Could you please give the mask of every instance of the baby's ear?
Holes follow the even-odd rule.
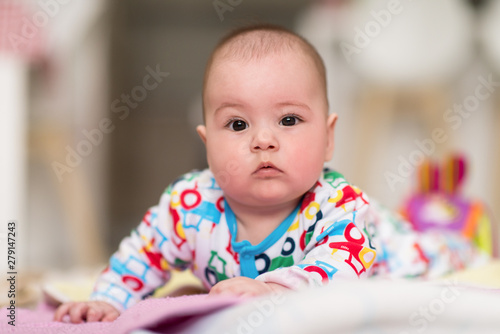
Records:
[[[326,121],[327,129],[327,144],[325,154],[325,161],[329,161],[332,159],[334,150],[334,130],[336,122],[338,117],[337,114],[333,113],[327,117],[327,123]]]
[[[206,145],[206,127],[203,125],[198,125],[196,128],[196,130],[204,144]]]

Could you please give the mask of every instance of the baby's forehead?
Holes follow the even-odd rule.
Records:
[[[257,66],[255,67],[265,66],[264,64],[271,62],[280,63],[294,64],[294,69],[303,72],[315,72],[316,68],[314,61],[303,52],[284,51],[279,53],[270,53],[252,57],[247,54],[239,56],[232,54],[226,54],[215,57],[211,65],[211,70],[212,74],[221,70],[225,72],[230,71],[237,71],[244,67],[251,66],[249,67]],[[271,71],[280,69],[282,67],[273,67]]]
[[[297,36],[287,32],[265,31],[253,31],[237,35],[218,46],[213,55],[213,60],[225,61],[229,60],[244,61],[260,60],[271,55],[278,55],[290,53],[299,57],[313,58],[312,52],[308,52],[308,45]]]
[[[205,79],[205,84],[209,84],[208,77],[214,70],[244,65],[254,65],[273,58],[283,59],[283,61],[292,61],[296,66],[300,66],[300,71],[309,72],[316,72],[321,85],[326,85],[325,71],[323,63],[317,52],[305,42],[301,38],[290,33],[278,33],[274,32],[258,33],[254,31],[240,36],[236,36],[222,44],[214,51],[212,58],[208,66]]]
[[[204,77],[203,92],[203,100],[205,100],[208,86],[212,84],[211,75],[214,69],[229,64],[249,62],[256,62],[267,59],[271,56],[278,56],[291,55],[303,60],[304,67],[299,70],[304,71],[315,71],[323,92],[326,105],[328,105],[326,90],[326,70],[322,59],[314,47],[306,40],[290,31],[282,29],[255,29],[251,28],[251,30],[244,30],[228,36],[219,43],[213,52],[207,64]]]

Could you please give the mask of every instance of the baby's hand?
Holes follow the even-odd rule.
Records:
[[[287,288],[281,285],[273,283],[267,283],[245,277],[237,277],[224,280],[218,283],[212,287],[209,293],[210,296],[217,295],[234,295],[247,297],[248,296],[255,296],[267,294],[275,291],[284,290],[288,290]]]
[[[68,314],[72,323],[80,323],[84,321],[88,322],[103,321],[113,321],[121,314],[111,305],[102,301],[90,301],[88,302],[71,302],[65,303],[58,307],[55,313],[54,318],[55,321],[62,321],[63,317]]]

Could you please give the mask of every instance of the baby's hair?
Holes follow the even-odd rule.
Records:
[[[290,51],[301,52],[312,60],[313,64],[317,70],[324,91],[325,101],[328,107],[327,93],[326,70],[322,59],[316,50],[307,40],[295,33],[283,27],[270,24],[256,24],[238,28],[232,31],[222,38],[216,46],[209,59],[206,66],[203,85],[203,100],[205,100],[205,92],[207,83],[211,68],[216,59],[234,60],[247,61],[260,59],[270,54],[277,54]]]

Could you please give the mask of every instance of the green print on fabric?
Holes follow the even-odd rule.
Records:
[[[226,263],[227,263],[224,259],[219,256],[217,252],[212,250],[211,252],[211,256],[209,260],[208,268],[216,275],[217,282],[230,278],[226,275]],[[219,272],[217,267],[221,267],[222,271],[223,272]],[[221,263],[218,266],[217,262]]]
[[[186,176],[185,174],[184,180],[188,181],[192,181],[195,177],[199,176],[200,172],[194,172],[190,173],[189,172]]]
[[[177,258],[176,257],[174,264],[175,267],[185,268],[186,267],[191,263]]]
[[[308,245],[314,232],[314,230],[311,231],[306,233],[304,241],[305,246],[306,245]]]
[[[282,257],[284,256],[281,256],[274,258],[271,260],[271,264],[269,270],[270,271],[272,271],[279,268],[285,267],[289,267],[293,265],[294,263],[293,257],[292,256]]]
[[[337,187],[342,184],[347,184],[348,186],[348,184],[347,180],[346,182],[344,176],[340,173],[332,170],[328,170],[330,171],[324,173],[324,180],[328,183],[333,187]],[[336,184],[335,183],[338,179],[342,180],[340,183]]]

